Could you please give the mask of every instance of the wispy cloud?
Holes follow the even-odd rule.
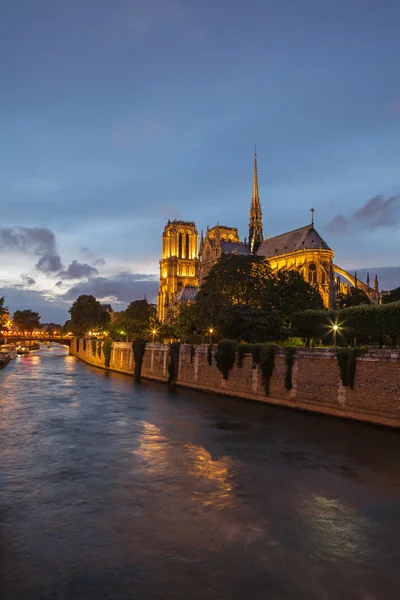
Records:
[[[339,214],[333,218],[326,228],[330,233],[338,233],[348,231],[352,229],[363,230],[374,230],[380,228],[397,228],[400,224],[400,195],[393,196],[388,198],[378,195],[369,200],[358,210],[349,217]]]
[[[63,298],[67,300],[75,300],[80,294],[89,294],[93,295],[100,300],[108,300],[126,304],[136,299],[142,299],[146,293],[149,300],[154,300],[156,296],[158,288],[158,279],[156,275],[138,274],[126,272],[122,272],[110,277],[94,277],[71,288],[64,294]]]
[[[79,263],[76,259],[64,270],[57,274],[63,280],[79,280],[88,278],[92,277],[98,274],[98,270],[94,267],[86,263]]]

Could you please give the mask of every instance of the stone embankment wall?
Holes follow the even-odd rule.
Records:
[[[400,351],[384,350],[369,351],[357,359],[354,389],[342,386],[335,351],[330,349],[297,349],[292,372],[292,390],[285,389],[285,377],[287,370],[284,349],[277,349],[274,371],[270,381],[269,396],[265,394],[260,367],[253,368],[251,355],[245,356],[242,367],[234,366],[227,380],[223,379],[213,360],[212,365],[207,364],[207,345],[195,346],[194,356],[189,345],[181,345],[178,373],[176,384],[198,390],[259,401],[269,404],[288,407],[400,428]],[[168,381],[169,346],[149,343],[146,347],[142,368],[142,377],[163,382]],[[128,374],[134,373],[134,359],[131,343],[113,343],[109,369]],[[104,368],[104,356],[92,355],[91,341],[87,342],[85,351],[81,339],[78,352],[74,339],[69,353],[93,365]]]

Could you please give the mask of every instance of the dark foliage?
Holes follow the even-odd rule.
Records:
[[[147,340],[139,338],[132,342],[132,348],[134,356],[135,366],[134,375],[136,380],[140,381],[141,377],[141,374],[143,359],[147,343]]]
[[[175,342],[169,345],[169,349],[168,378],[168,383],[170,384],[176,381],[178,374],[180,354],[180,342]]]
[[[102,349],[104,357],[104,363],[106,368],[109,368],[110,364],[113,341],[112,340],[108,338],[103,342]]]
[[[272,345],[264,345],[260,353],[259,360],[259,364],[263,379],[265,394],[269,396],[269,389],[270,379],[273,373],[274,368],[275,364],[275,347]]]
[[[235,363],[236,355],[236,343],[231,340],[222,340],[218,345],[217,350],[215,354],[215,359],[217,367],[222,374],[223,375],[223,379],[227,380],[229,375],[230,370],[232,369]]]

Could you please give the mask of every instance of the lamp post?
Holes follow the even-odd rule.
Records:
[[[339,328],[337,324],[333,325],[333,331],[334,343],[335,348],[336,346],[336,342],[337,332]]]
[[[210,340],[210,344],[212,344],[212,338],[214,330],[211,326],[209,329]]]
[[[155,340],[155,336],[157,332],[157,330],[153,328],[152,331],[152,337],[153,335],[152,341],[154,345]]]

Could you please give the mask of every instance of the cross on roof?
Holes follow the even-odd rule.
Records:
[[[310,211],[312,215],[312,223],[310,224],[314,225],[314,217],[315,209],[312,207],[310,210]]]

